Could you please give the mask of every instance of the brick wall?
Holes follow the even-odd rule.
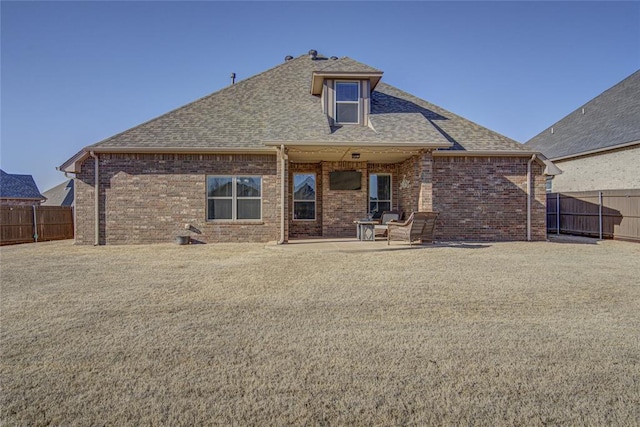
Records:
[[[498,241],[517,240],[526,240],[527,212],[526,184],[527,180],[527,158],[492,157],[434,157],[433,172],[433,210],[440,212],[436,228],[436,240]],[[532,240],[546,240],[545,185],[541,166],[535,161],[532,168],[534,179],[532,203]]]
[[[637,169],[640,162],[640,145],[617,150],[613,150],[592,155],[554,162],[563,172],[552,180],[552,192],[567,192],[620,189],[640,189],[640,174]]]
[[[354,219],[365,217],[368,209],[368,175],[374,173],[390,173],[392,177],[393,205],[407,214],[430,204],[440,213],[436,233],[437,240],[464,240],[489,241],[526,239],[526,178],[527,158],[490,157],[432,157],[429,152],[397,164],[367,164],[363,162],[324,162],[316,164],[289,164],[285,171],[288,191],[285,227],[285,237],[355,237]],[[254,155],[102,154],[100,158],[100,244],[117,244],[173,242],[176,236],[185,232],[183,224],[190,224],[200,233],[192,233],[192,238],[201,242],[270,241],[280,238],[280,161],[277,156]],[[262,175],[262,220],[247,222],[215,222],[206,220],[206,176],[211,174],[230,175]],[[76,183],[76,243],[94,244],[94,175],[93,158],[84,161]],[[292,221],[293,173],[317,173],[317,221]],[[532,240],[546,239],[545,190],[541,166],[534,162],[533,171],[535,179],[532,209]],[[356,170],[362,173],[362,188],[357,191],[337,191],[329,189],[329,172],[335,170]]]
[[[280,193],[277,156],[264,155],[198,155],[176,154],[100,154],[100,244],[121,244],[173,242],[177,235],[185,233],[184,224],[191,224],[196,232],[191,233],[192,239],[207,243],[214,242],[271,241],[279,239]],[[219,221],[206,221],[206,175],[224,175],[260,175],[262,179],[262,220],[245,222]],[[78,177],[76,191],[77,221],[76,244],[94,244],[94,174],[93,159],[89,158],[84,163]]]
[[[323,237],[355,237],[355,226],[352,221],[366,216],[368,208],[367,183],[367,166],[366,162],[322,162],[322,188],[323,210],[322,233]],[[331,190],[329,183],[330,171],[353,170],[362,172],[361,190]]]

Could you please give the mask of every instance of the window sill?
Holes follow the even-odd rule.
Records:
[[[208,220],[206,221],[208,224],[223,225],[264,225],[265,223],[264,221],[260,220]]]

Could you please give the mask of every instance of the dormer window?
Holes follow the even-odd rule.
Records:
[[[345,124],[359,124],[360,89],[360,82],[354,81],[336,81],[335,86],[335,119],[336,123]]]

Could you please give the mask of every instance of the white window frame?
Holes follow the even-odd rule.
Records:
[[[302,202],[307,203],[312,201],[310,200],[304,200],[300,199],[296,200],[295,197],[295,187],[293,189],[292,194],[293,208],[291,213],[293,221],[316,221],[317,217],[317,182],[318,178],[316,173],[310,172],[304,173],[306,172],[299,172],[293,174],[293,185],[295,186],[295,176],[298,175],[314,175],[314,182],[315,186],[314,191],[314,197],[313,202],[315,207],[314,210],[314,219],[303,219],[295,218],[295,202]]]
[[[334,119],[336,124],[353,124],[355,125],[360,124],[360,109],[361,89],[361,85],[360,81],[340,80],[336,80],[334,83],[334,106],[333,104]],[[357,122],[342,122],[338,121],[337,112],[337,107],[339,103],[342,104],[357,104]],[[358,89],[357,101],[338,101],[337,90],[338,85],[343,83],[357,84],[356,85]]]
[[[375,175],[376,176],[389,176],[389,186],[390,184],[389,193],[389,200],[376,200],[375,202],[379,204],[381,202],[389,202],[390,210],[393,210],[393,175],[390,173],[370,173],[368,179],[368,202],[367,209],[370,210],[371,204],[373,202],[371,199],[371,177]]]
[[[206,198],[206,221],[219,222],[227,222],[231,221],[238,222],[249,222],[262,221],[262,204],[263,184],[263,180],[262,176],[256,175],[207,175],[205,184]],[[232,184],[232,196],[220,196],[208,197],[208,178],[231,178]],[[223,200],[232,200],[232,218],[213,219],[209,218],[209,205],[208,201],[212,199]],[[239,200],[260,200],[260,218],[244,219],[237,219],[237,205]],[[238,196],[237,189],[238,179],[242,178],[256,178],[260,180],[260,196],[256,197]]]

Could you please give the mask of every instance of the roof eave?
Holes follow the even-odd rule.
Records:
[[[347,79],[370,80],[370,89],[372,92],[382,78],[383,72],[328,72],[316,71],[312,73],[311,94],[315,95],[319,95],[322,93],[323,81],[328,78],[337,79]]]
[[[275,141],[263,141],[265,146],[277,147],[282,145],[289,146],[293,145],[298,146],[324,146],[339,147],[343,146],[382,147],[411,148],[423,148],[427,149],[450,148],[453,144],[449,142],[370,142],[348,141]]]
[[[275,150],[271,147],[257,148],[216,147],[117,147],[88,146],[75,155],[56,169],[67,173],[76,173],[80,172],[80,166],[90,155],[90,153],[105,154],[274,154]]]
[[[597,154],[605,152],[610,151],[632,147],[636,145],[640,145],[640,140],[630,142],[607,147],[576,153],[552,158],[553,161],[562,161],[575,158]]]

